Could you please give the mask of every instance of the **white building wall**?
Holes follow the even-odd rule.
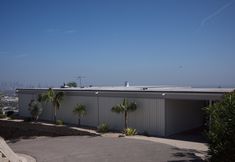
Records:
[[[20,107],[19,112],[20,116],[25,117],[29,117],[31,116],[29,110],[28,111],[30,101],[33,99],[36,100],[38,96],[38,94],[26,94],[20,93],[19,96],[19,109]],[[47,120],[52,120],[53,118],[52,108],[50,104],[48,104],[44,103],[43,105],[42,103],[43,109],[43,111],[41,115],[40,114],[40,119]]]
[[[137,129],[139,133],[147,132],[148,134],[153,135],[164,136],[165,130],[165,117],[164,113],[165,113],[164,101],[165,103],[164,99],[138,98],[136,99],[131,99],[137,103],[137,110],[129,114],[129,126]]]
[[[81,119],[81,125],[92,126],[97,126],[98,122],[98,116],[97,101],[96,97],[84,96],[65,96],[62,102],[61,101],[61,105],[60,109],[57,114],[57,119],[61,119],[62,120],[66,123],[70,123],[77,124],[78,117],[74,114],[73,115],[73,110],[77,103],[78,104],[82,104],[86,106],[87,114],[83,117]]]
[[[96,127],[100,124],[104,122],[108,124],[112,130],[122,130],[124,127],[124,114],[118,114],[111,111],[111,108],[115,105],[122,103],[124,98],[120,97],[83,96],[71,96],[65,95],[65,97],[61,104],[59,111],[57,111],[57,119],[63,120],[66,123],[70,123],[77,124],[77,117],[72,112],[76,104],[84,104],[87,110],[87,114],[81,120],[81,124],[83,125]],[[140,133],[146,132],[153,135],[164,136],[165,132],[165,112],[164,108],[165,104],[165,99],[143,98],[126,98],[131,102],[137,102],[137,110],[129,113],[129,127],[135,128]],[[20,115],[25,117],[30,116],[28,109],[28,105],[31,99],[36,99],[37,95],[19,93]],[[51,103],[43,103],[43,112],[40,117],[40,119],[47,120],[53,120],[53,114],[54,112]]]
[[[111,129],[118,130],[122,130],[124,127],[124,114],[118,114],[114,112],[111,111],[112,107],[118,104],[122,103],[123,99],[124,98],[116,97],[99,97],[99,117],[100,121],[98,122],[102,123],[104,122],[108,124],[110,128]]]
[[[28,106],[30,101],[32,100],[30,99],[34,99],[34,95],[32,94],[25,94],[21,93],[20,95],[19,93],[19,106],[20,110],[19,111],[19,115],[23,117],[27,117],[30,116],[30,112],[28,110],[29,106]]]
[[[147,132],[154,135],[164,136],[165,130],[165,118],[164,111],[165,113],[164,106],[164,99],[157,99],[135,98],[127,98],[129,102],[136,102],[137,106],[137,110],[133,112],[129,112],[128,119],[128,126],[136,129],[140,133]],[[124,114],[118,114],[111,111],[111,108],[116,105],[122,103],[124,98],[118,97],[99,97],[99,123],[105,122],[109,125],[111,129],[118,130],[122,130],[124,127]]]
[[[165,105],[166,103],[166,134],[167,136],[170,135],[184,131],[196,128],[202,126],[203,122],[203,112],[201,108],[203,108],[205,106],[205,102],[204,101],[194,100],[179,100],[167,99]]]

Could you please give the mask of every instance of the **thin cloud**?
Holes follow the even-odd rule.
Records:
[[[53,32],[60,32],[60,29],[48,29],[45,31],[50,33]]]
[[[55,29],[47,29],[46,32],[51,33],[69,33],[67,34],[72,33],[78,32],[76,31],[78,30],[69,29],[69,30]]]
[[[211,14],[202,20],[200,26],[201,27],[205,26],[206,24],[220,14],[226,9],[232,5],[233,3],[233,1],[232,1],[228,3],[227,3],[221,7]]]

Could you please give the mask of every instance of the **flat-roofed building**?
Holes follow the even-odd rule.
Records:
[[[151,135],[162,136],[166,136],[200,127],[203,125],[204,121],[202,108],[215,101],[221,100],[224,93],[231,92],[235,89],[231,88],[202,88],[158,86],[121,86],[119,87],[95,87],[73,88],[53,88],[54,91],[61,91],[65,92],[65,97],[61,104],[60,110],[57,113],[57,119],[61,119],[66,123],[77,123],[77,118],[72,112],[76,103],[86,105],[87,111],[87,115],[81,119],[81,124],[83,125],[95,127],[104,122],[108,124],[112,130],[122,130],[124,126],[124,115],[122,115],[111,112],[111,108],[115,105],[120,104],[125,97],[130,101],[136,102],[137,106],[137,110],[128,114],[128,123],[129,127],[136,128],[139,133],[146,132]],[[30,114],[28,110],[28,105],[31,99],[36,99],[39,94],[47,91],[49,89],[41,88],[35,89],[16,89],[19,96],[19,112],[20,116],[28,117]],[[47,120],[53,120],[53,110],[50,104],[44,104],[44,109],[40,119]]]

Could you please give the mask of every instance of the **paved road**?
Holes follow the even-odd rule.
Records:
[[[67,136],[65,137],[43,137],[32,139],[25,139],[8,143],[11,148],[16,152],[30,155],[36,158],[38,162],[112,162],[162,162],[166,161],[171,162],[185,162],[190,161],[197,162],[201,162],[200,158],[196,157],[190,150],[185,150],[176,148],[169,145],[140,140],[132,139],[121,138],[99,137],[77,136]]]

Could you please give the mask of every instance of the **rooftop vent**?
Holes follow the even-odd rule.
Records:
[[[129,87],[129,82],[127,81],[125,81],[125,87]]]

